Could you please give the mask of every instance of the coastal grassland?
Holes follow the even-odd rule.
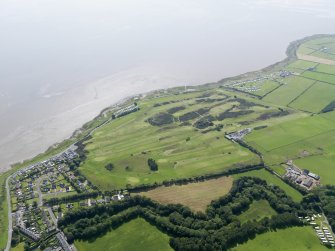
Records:
[[[255,220],[257,221],[262,219],[266,217],[271,218],[272,216],[277,214],[275,210],[272,208],[267,200],[256,200],[258,201],[253,201],[253,203],[249,206],[248,210],[239,215],[238,218],[242,224],[248,221],[252,221]]]
[[[332,85],[321,82],[316,82],[314,85],[305,92],[300,97],[290,104],[291,107],[301,110],[316,113],[320,112],[323,108],[327,106],[331,101],[335,100],[335,85]],[[333,76],[333,77],[335,81],[335,76]]]
[[[302,70],[306,70],[310,68],[313,68],[318,65],[317,63],[303,60],[297,60],[295,61],[290,64],[286,66],[286,69],[290,70],[294,70],[293,71],[297,69]]]
[[[283,80],[285,84],[284,84],[280,87],[263,98],[264,101],[275,104],[280,105],[282,105],[286,106],[301,94],[315,82],[316,81],[308,79],[298,76],[291,76]]]
[[[75,245],[78,251],[102,250],[109,251],[139,251],[143,250],[150,251],[167,251],[172,249],[169,245],[169,236],[159,231],[156,227],[151,225],[141,218],[138,218],[125,224],[101,237],[92,242],[86,241],[75,241]]]
[[[256,170],[232,175],[234,179],[237,179],[241,177],[257,177],[264,180],[269,184],[275,185],[279,187],[285,191],[287,195],[291,197],[294,201],[299,202],[300,202],[303,196],[296,190],[281,180],[281,179],[274,175],[264,169],[260,169],[262,170]]]
[[[182,204],[186,206],[195,211],[205,211],[210,202],[226,194],[230,191],[233,181],[232,177],[222,177],[201,182],[194,183],[190,183],[186,185],[177,185],[166,187],[161,187],[151,190],[144,192],[139,193],[140,195],[148,197],[159,202],[163,204]]]
[[[268,232],[264,234],[256,236],[256,238],[236,247],[231,249],[231,251],[255,251],[253,250],[262,251],[274,250],[279,251],[300,250],[309,251],[317,251],[330,250],[322,245],[317,237],[315,232],[312,227],[308,226],[304,227],[294,227],[276,231]]]
[[[192,177],[212,173],[218,173],[230,168],[259,163],[259,158],[248,150],[224,138],[224,131],[217,130],[212,126],[206,133],[198,129],[193,125],[200,119],[206,119],[211,114],[210,110],[222,105],[222,100],[218,101],[208,97],[202,98],[206,92],[177,95],[154,99],[146,99],[139,102],[141,109],[137,112],[117,119],[94,133],[91,139],[86,142],[87,158],[78,170],[94,184],[102,189],[108,190],[153,183],[178,178]],[[147,162],[149,158],[153,158],[158,163],[158,171],[150,171]],[[171,114],[167,114],[170,109],[183,106],[186,108],[174,114],[171,120]],[[157,121],[163,120],[161,125],[152,125],[149,120],[163,114]],[[109,171],[104,167],[109,163],[113,163],[114,169]],[[230,119],[226,119],[223,123],[230,123]],[[170,119],[164,122],[164,116]],[[261,107],[265,112],[268,108]],[[257,106],[249,109],[259,109]],[[200,105],[197,100],[202,99]],[[214,125],[221,122],[214,121]],[[199,110],[202,107],[205,111]]]
[[[334,50],[335,48],[335,38],[332,36],[328,36],[330,37],[326,37],[318,38],[307,41],[300,45],[297,51],[297,54],[310,54],[316,51],[320,51],[322,48],[326,47],[331,50]]]

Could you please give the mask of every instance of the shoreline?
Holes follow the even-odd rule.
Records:
[[[57,151],[58,148],[63,145],[67,142],[75,141],[82,131],[85,131],[85,126],[93,122],[101,117],[105,111],[113,107],[124,103],[131,99],[132,97],[140,95],[149,95],[153,93],[158,92],[167,91],[183,87],[185,85],[179,84],[181,85],[177,85],[169,86],[162,88],[152,89],[142,92],[140,90],[125,97],[113,102],[109,105],[102,109],[100,109],[100,112],[91,111],[92,114],[97,114],[93,118],[89,119],[76,129],[67,134],[67,136],[61,140],[50,145],[43,151],[43,150],[39,153],[32,153],[29,157],[18,160],[11,163],[6,167],[0,170],[0,175],[11,170],[16,166],[20,166],[33,161],[36,158],[41,157],[48,154],[51,150],[52,152]],[[316,34],[314,35],[308,36],[291,42],[287,47],[286,52],[286,57],[282,60],[258,70],[244,73],[231,77],[227,77],[212,83],[199,84],[195,85],[187,85],[190,86],[200,88],[208,88],[215,86],[220,85],[228,81],[240,79],[247,78],[253,75],[267,72],[275,69],[284,65],[297,58],[296,51],[299,45],[304,42],[317,38],[321,37],[334,36],[334,34]],[[88,106],[90,102],[83,104],[79,105],[73,108],[72,111],[79,109],[80,106]],[[102,99],[103,101],[106,97]]]

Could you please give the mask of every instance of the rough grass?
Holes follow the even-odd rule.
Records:
[[[89,251],[94,250],[115,251],[169,251],[173,249],[169,245],[169,236],[160,232],[156,227],[151,225],[141,218],[134,219],[130,222],[126,223],[118,228],[97,239],[93,242],[83,241],[76,241],[75,245],[78,251]]]
[[[258,221],[266,217],[270,217],[277,214],[275,210],[270,206],[268,201],[266,200],[257,200],[259,201],[254,201],[250,206],[248,210],[244,212],[240,215],[238,217],[242,224],[248,221],[252,221],[254,220]]]
[[[254,239],[250,240],[246,243],[238,246],[230,250],[233,251],[267,251],[271,250],[276,251],[317,251],[330,250],[322,245],[316,235],[312,227],[307,226],[305,227],[295,227],[266,233],[258,236]]]
[[[205,211],[210,202],[228,193],[231,189],[233,180],[232,177],[221,177],[221,178],[209,180],[207,181],[178,186],[177,185],[169,187],[161,187],[145,192],[140,193],[140,195],[146,196],[163,204],[175,204],[179,203],[185,205],[189,207],[195,211]]]

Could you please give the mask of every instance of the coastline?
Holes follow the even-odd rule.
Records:
[[[106,109],[125,102],[136,95],[146,95],[164,90],[171,90],[184,87],[182,80],[179,85],[174,81],[166,81],[163,88],[156,89],[152,83],[147,85],[143,83],[134,87],[134,85],[129,87],[133,88],[132,91],[127,90],[123,90],[119,96],[109,95],[102,96],[98,105],[93,104],[97,96],[96,85],[101,85],[102,89],[106,89],[108,84],[107,82],[116,77],[112,76],[100,80],[87,87],[88,88],[95,91],[94,97],[88,102],[78,105],[70,110],[53,117],[49,118],[49,120],[58,120],[59,117],[65,117],[65,123],[74,120],[84,114],[72,128],[70,131],[69,129],[64,133],[66,136],[53,141],[48,147],[36,151],[32,151],[30,155],[22,158],[11,163],[8,163],[7,167],[0,169],[0,174],[2,174],[16,166],[21,166],[25,163],[33,162],[34,159],[48,154],[48,152],[57,152],[58,147],[62,148],[67,142],[74,142],[77,138],[78,134],[84,129],[86,125],[101,117],[101,116]],[[308,36],[294,41],[289,44],[286,50],[286,58],[271,65],[258,70],[244,73],[235,76],[222,79],[212,83],[192,85],[187,85],[201,88],[208,88],[222,84],[228,81],[246,78],[282,67],[284,65],[297,58],[296,50],[300,44],[306,41],[320,37],[329,36],[335,36],[331,34],[315,34],[317,35]],[[59,127],[49,128],[49,134],[54,130],[62,129],[62,123],[64,123],[64,118],[60,120]],[[48,120],[42,121],[40,123],[48,124]],[[92,104],[97,107],[91,107]],[[113,88],[110,85],[109,88]],[[73,129],[74,126],[77,129]]]

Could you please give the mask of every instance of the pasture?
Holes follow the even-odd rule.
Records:
[[[308,251],[323,251],[330,250],[322,245],[317,237],[313,228],[309,226],[303,227],[294,227],[265,233],[261,235],[256,236],[256,238],[247,242],[236,247],[231,249],[233,251],[255,251],[253,250],[262,251],[266,251],[270,250],[283,251],[295,250]]]
[[[159,231],[156,227],[151,225],[142,218],[138,218],[125,224],[101,237],[92,242],[86,241],[75,241],[75,245],[78,251],[104,250],[105,251],[140,251],[144,250],[149,251],[167,251],[172,249],[169,245],[169,236]]]
[[[308,79],[298,76],[293,76],[286,78],[284,81],[285,84],[280,87],[263,98],[264,101],[275,104],[279,105],[283,105],[286,106],[300,95],[316,81]]]
[[[310,112],[317,113],[319,112],[335,99],[335,85],[332,85],[321,82],[317,82],[312,86],[305,92],[300,97],[290,104],[291,107],[301,110]],[[335,77],[334,75],[334,79],[335,81]]]
[[[204,212],[211,201],[217,199],[222,196],[228,193],[232,186],[233,181],[232,177],[220,177],[220,178],[208,180],[203,182],[192,183],[185,185],[176,185],[168,187],[161,187],[151,190],[145,192],[141,192],[140,195],[148,197],[163,204],[182,204],[188,207],[194,211],[200,211]]]
[[[248,221],[254,221],[254,220],[258,221],[266,217],[271,218],[272,216],[277,214],[275,210],[270,206],[268,201],[266,200],[257,200],[259,201],[254,201],[250,206],[248,210],[239,215],[238,218],[242,224]]]

